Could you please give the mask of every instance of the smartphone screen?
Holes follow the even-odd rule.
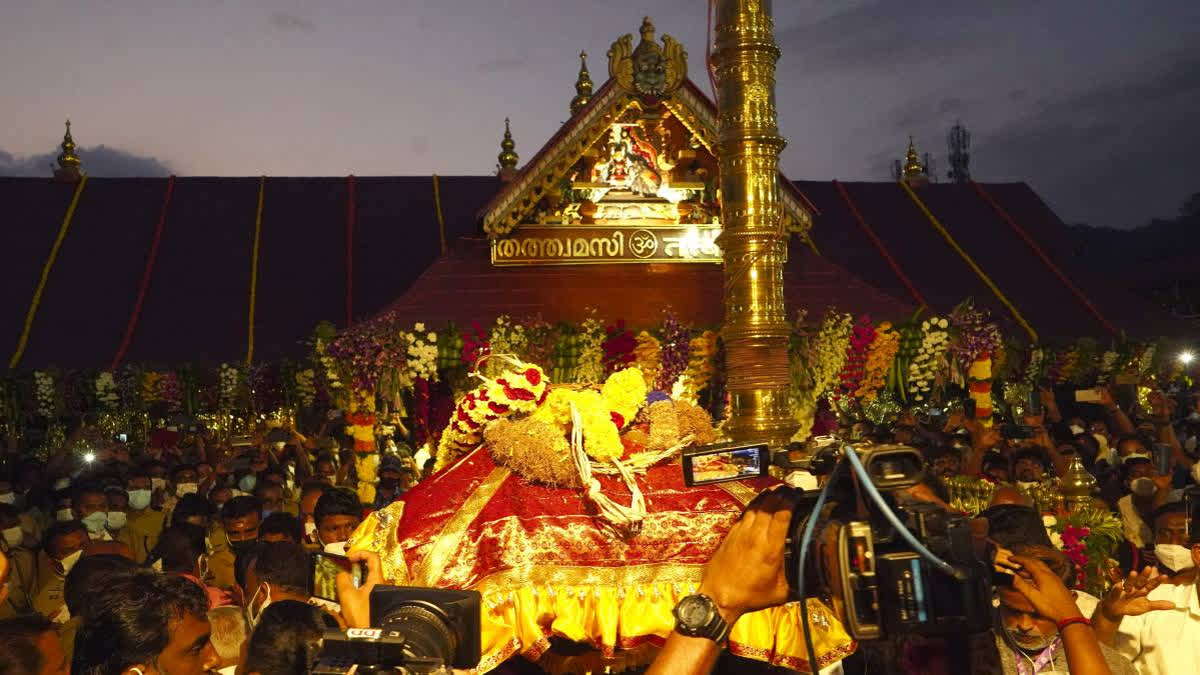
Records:
[[[336,578],[338,573],[345,572],[350,573],[355,589],[361,586],[366,575],[366,563],[350,561],[347,557],[321,552],[315,552],[310,555],[310,584],[309,593],[314,597],[333,602],[338,602],[337,593]]]

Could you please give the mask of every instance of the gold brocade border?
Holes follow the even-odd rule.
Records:
[[[742,482],[719,483],[718,486],[726,491],[744,507],[760,493],[760,491]]]
[[[551,586],[585,586],[618,587],[642,584],[699,584],[703,569],[703,564],[652,563],[617,567],[597,566],[564,566],[542,565],[504,570],[483,577],[473,587],[483,593],[507,593],[517,588],[533,584]]]
[[[414,568],[411,579],[413,583],[432,587],[436,585],[437,578],[466,535],[467,528],[478,516],[508,477],[512,475],[508,469],[497,467],[474,489],[466,501],[445,524],[436,538],[427,556]]]
[[[782,666],[800,672],[817,672],[810,668],[807,659],[778,654],[770,650],[730,642],[728,648],[731,654],[766,662],[778,666]],[[857,643],[853,641],[845,645],[834,648],[823,654],[817,655],[817,670],[824,668],[853,654],[857,648]]]
[[[397,537],[398,525],[403,516],[405,505],[403,500],[392,503],[370,514],[352,534],[347,543],[347,550],[363,549],[375,552],[380,556],[383,577],[386,583],[405,585],[410,582],[409,573]],[[387,555],[388,550],[395,553]]]

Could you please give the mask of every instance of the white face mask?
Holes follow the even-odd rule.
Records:
[[[1157,488],[1153,480],[1147,477],[1139,477],[1133,479],[1130,484],[1130,489],[1133,494],[1140,497],[1148,497],[1152,496],[1156,493]]]
[[[18,525],[2,531],[3,540],[8,548],[19,546],[23,538],[23,532],[20,526]]]
[[[127,513],[120,511],[112,511],[107,514],[107,528],[111,531],[117,531],[124,527],[127,523]]]
[[[346,556],[346,542],[338,542],[327,544],[325,544],[323,548],[324,552],[341,556]]]
[[[157,477],[152,477],[151,480],[152,490],[160,490],[165,489],[166,483],[166,479]]]
[[[304,527],[305,537],[310,541],[315,541],[316,526],[314,522],[305,522]],[[1195,465],[1200,467],[1200,464]]]
[[[186,483],[181,483],[176,486],[176,497],[182,497],[188,494],[194,494],[198,493],[198,484],[193,482]]]
[[[1184,546],[1176,544],[1156,544],[1154,550],[1155,556],[1160,563],[1174,572],[1178,572],[1195,566],[1190,549]]]
[[[7,492],[9,493],[0,494],[0,503],[12,505],[15,504],[16,499],[16,495],[12,492]]]
[[[64,508],[56,511],[56,520],[59,522],[67,522],[75,519],[74,518],[73,511],[69,508]]]
[[[68,555],[59,562],[63,570],[63,575],[66,576],[82,556],[82,548]]]
[[[267,606],[271,603],[270,594],[270,586],[264,584],[258,588],[252,596],[250,602],[246,605],[248,623],[251,628],[256,626]],[[265,588],[263,603],[256,610],[254,604],[259,594]]]
[[[107,522],[108,514],[105,512],[98,511],[90,514],[82,519],[82,522],[90,534],[99,534],[103,532]]]
[[[140,511],[149,507],[152,494],[150,489],[133,489],[128,492],[129,500],[129,504],[132,509]]]

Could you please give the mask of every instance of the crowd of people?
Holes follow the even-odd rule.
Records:
[[[395,500],[431,470],[430,463],[403,451],[383,455],[373,503],[360,502],[350,442],[327,423],[307,437],[294,428],[263,429],[256,436],[222,442],[202,429],[161,429],[142,444],[109,442],[87,456],[63,450],[37,461],[17,447],[6,448],[0,491],[0,673],[182,674],[211,671],[265,675],[306,672],[326,629],[367,626],[369,589],[382,581],[379,560],[371,553],[350,554],[368,567],[366,583],[358,587],[339,574],[335,599],[312,597],[309,552],[345,553],[345,543],[366,514]],[[985,425],[959,412],[905,414],[883,426],[859,420],[840,429],[841,437],[861,443],[900,443],[920,448],[926,459],[926,480],[897,498],[928,501],[954,512],[946,486],[954,476],[971,476],[997,484],[989,505],[975,518],[977,539],[996,551],[998,570],[1013,573],[994,593],[994,629],[981,641],[943,641],[941,650],[910,642],[893,663],[910,672],[950,672],[943,657],[967,644],[977,672],[1200,673],[1200,527],[1191,490],[1199,481],[1200,396],[1188,392],[1152,393],[1149,406],[1125,409],[1102,387],[1096,403],[1060,405],[1063,391],[1042,390],[1039,409],[1005,425]],[[1103,504],[1120,518],[1124,541],[1115,554],[1112,589],[1099,598],[1079,590],[1081,570],[1052,540],[1028,492],[1056,484],[1076,460],[1097,480],[1095,504]],[[731,624],[743,613],[787,600],[782,558],[787,521],[770,515],[739,520],[714,558],[701,585]],[[653,667],[654,672],[707,672],[721,645],[675,633]],[[847,673],[862,665],[862,654],[843,664]]]

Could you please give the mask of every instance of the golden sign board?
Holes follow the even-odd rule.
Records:
[[[506,237],[491,241],[491,259],[494,266],[569,265],[619,263],[722,263],[722,253],[716,242],[722,227],[712,224],[697,225],[541,226],[523,225]]]

